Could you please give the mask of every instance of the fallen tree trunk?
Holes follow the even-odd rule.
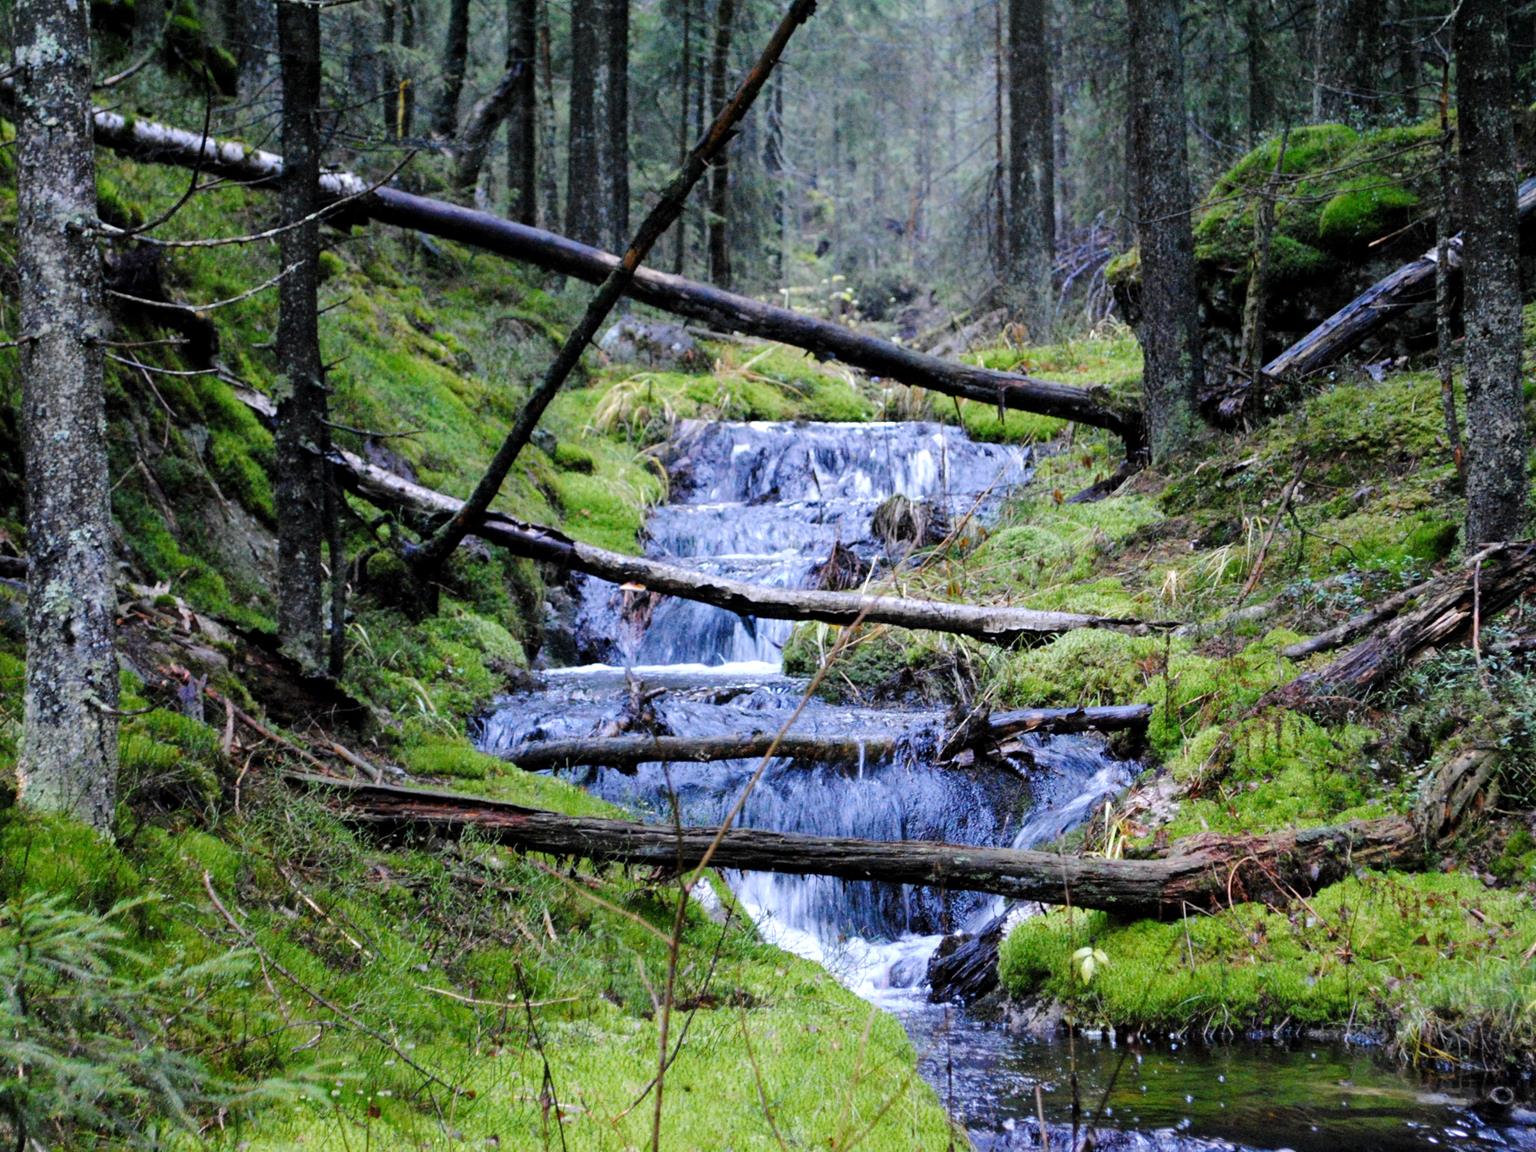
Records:
[[[824,359],[836,359],[874,375],[960,398],[1065,419],[1109,430],[1124,439],[1127,457],[1138,457],[1144,447],[1140,412],[1114,405],[1101,388],[1085,389],[947,360],[853,331],[846,327],[652,269],[641,268],[627,292],[642,303],[722,329],[794,345]],[[341,226],[371,220],[453,240],[594,284],[601,284],[619,263],[619,257],[556,234],[486,213],[384,186],[374,186],[351,173],[337,172],[321,176],[321,199],[334,207],[328,220]],[[96,143],[138,161],[177,166],[253,186],[275,188],[282,169],[281,156],[159,123],[100,110],[93,113]],[[10,83],[0,83],[0,107],[14,98]]]
[[[627,736],[541,741],[508,751],[503,755],[525,771],[540,771],[581,766],[632,769],[641,764],[660,762],[705,762],[759,758],[768,754],[788,759],[853,762],[865,757],[886,757],[895,752],[896,737],[857,739],[846,737],[820,737],[790,733],[782,736],[767,734],[694,738],[669,736]]]
[[[509,750],[503,754],[527,772],[582,766],[632,768],[645,762],[703,762],[756,758],[769,754],[789,759],[832,761],[855,761],[867,757],[888,757],[894,753],[898,740],[890,735],[862,738],[816,736],[791,732],[780,736],[762,734],[697,737],[635,735],[540,741]],[[984,735],[995,742],[1026,733],[1061,734],[1120,730],[1145,726],[1152,711],[1150,704],[1067,709],[1031,709],[992,715]]]
[[[1190,907],[1206,909],[1248,899],[1283,903],[1339,880],[1362,866],[1405,867],[1421,861],[1424,844],[1413,820],[1392,817],[1322,828],[1249,836],[1200,835],[1178,842],[1176,853],[1160,859],[1114,859],[1068,856],[1045,852],[926,842],[881,842],[731,828],[709,857],[714,867],[917,885],[999,894],[1016,899],[1109,910],[1135,916],[1177,916]],[[517,849],[560,856],[683,869],[699,864],[716,840],[715,828],[678,828],[612,819],[567,816],[476,797],[289,773],[292,785],[331,796],[343,820],[399,834],[427,831],[454,837],[473,827],[477,835]]]
[[[1304,674],[1268,695],[1265,702],[1296,707],[1340,697],[1358,700],[1382,684],[1416,654],[1432,646],[1462,640],[1536,585],[1536,543],[1497,544],[1468,559],[1463,569],[1424,584],[1417,607],[1403,611],[1322,669]]]
[[[711,604],[738,614],[773,619],[811,620],[840,625],[860,623],[883,624],[962,635],[1001,644],[1046,639],[1080,628],[1100,628],[1140,635],[1172,626],[1134,620],[1000,606],[977,606],[929,600],[759,586],[638,557],[613,552],[577,541],[551,528],[491,512],[470,533],[518,555],[598,577],[617,584],[638,584],[650,591]],[[368,502],[429,522],[454,515],[463,501],[401,478],[346,451],[333,450],[331,457],[339,482]],[[269,421],[274,411],[271,399],[230,379],[236,397]]]
[[[1299,660],[1318,653],[1333,650],[1350,642],[1377,625],[1392,618],[1426,591],[1429,585],[1425,582],[1401,591],[1381,601],[1330,629],[1285,647],[1280,652],[1286,659]]]
[[[1368,335],[1433,283],[1437,265],[1437,251],[1433,248],[1422,257],[1398,269],[1368,289],[1264,366],[1263,376],[1300,378],[1319,371],[1359,345]],[[1522,219],[1536,210],[1536,177],[1524,182],[1519,189],[1518,210]],[[1450,259],[1452,268],[1459,265],[1460,235],[1451,240]]]

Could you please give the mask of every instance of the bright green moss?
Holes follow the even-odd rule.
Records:
[[[1335,248],[1356,248],[1381,238],[1407,222],[1413,209],[1419,204],[1419,196],[1406,188],[1365,177],[1347,182],[1323,207],[1318,222],[1318,239]]]

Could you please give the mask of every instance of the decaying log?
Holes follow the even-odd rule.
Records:
[[[1402,611],[1321,670],[1306,673],[1268,695],[1266,702],[1296,707],[1311,701],[1341,696],[1360,699],[1387,680],[1412,657],[1424,649],[1470,637],[1477,617],[1483,625],[1536,585],[1536,543],[1496,544],[1468,559],[1462,569],[1430,581],[1421,589],[1416,608]]]
[[[705,762],[759,758],[771,752],[776,756],[794,760],[829,762],[857,762],[863,757],[889,757],[897,744],[895,737],[877,737],[860,740],[848,737],[823,737],[790,733],[778,738],[771,734],[691,738],[671,736],[625,736],[543,741],[527,744],[505,753],[505,757],[527,772],[584,766],[630,769],[645,763],[670,762]]]
[[[554,740],[529,743],[504,753],[506,757],[528,772],[579,766],[597,766],[624,769],[655,762],[702,762],[758,758],[769,753],[789,759],[848,762],[892,756],[899,740],[893,736],[875,736],[866,738],[817,736],[790,732],[780,737],[769,734],[692,737],[633,735]],[[1060,734],[1144,728],[1153,709],[1148,704],[1070,709],[1035,709],[993,714],[982,735],[993,744],[1027,733]]]
[[[912,841],[891,843],[733,828],[722,837],[710,861],[719,868],[815,875],[1001,894],[1015,899],[1075,905],[1141,916],[1177,916],[1188,908],[1215,908],[1231,901],[1260,900],[1282,903],[1334,882],[1363,867],[1411,867],[1423,859],[1423,841],[1412,819],[1390,817],[1321,828],[1248,836],[1204,834],[1177,842],[1175,853],[1160,859],[1112,859],[1060,855],[1048,852]],[[284,778],[295,786],[332,797],[343,820],[398,834],[428,831],[453,837],[472,827],[478,836],[521,850],[560,856],[676,868],[696,866],[716,839],[716,829],[672,827],[611,819],[566,816],[477,797],[292,774]]]
[[[1319,371],[1356,347],[1373,331],[1434,283],[1437,264],[1437,251],[1432,249],[1420,258],[1398,269],[1368,289],[1264,366],[1263,376],[1300,378]],[[1525,181],[1519,188],[1518,210],[1522,219],[1536,210],[1536,177]],[[1451,240],[1450,253],[1452,268],[1459,264],[1460,234]]]
[[[1080,628],[1099,628],[1140,635],[1174,626],[1127,619],[999,606],[977,606],[930,600],[760,586],[603,549],[572,539],[556,530],[492,512],[471,533],[518,555],[594,576],[616,584],[637,584],[655,592],[707,603],[739,614],[772,619],[811,620],[840,625],[870,623],[950,633],[1001,644],[1043,640]],[[397,510],[429,523],[453,515],[463,504],[455,498],[401,478],[349,452],[335,450],[331,455],[339,483],[376,506]],[[274,407],[266,396],[231,381],[233,392],[256,413],[270,420]]]
[[[1377,625],[1392,618],[1426,591],[1430,582],[1423,582],[1390,596],[1328,630],[1283,648],[1280,654],[1288,659],[1299,660],[1318,653],[1332,650],[1347,644]]]
[[[1085,389],[943,359],[826,321],[652,269],[638,270],[628,295],[653,307],[724,330],[794,345],[820,358],[839,360],[873,375],[963,399],[1055,417],[1106,429],[1124,439],[1128,457],[1140,455],[1143,445],[1140,413],[1113,403],[1102,388]],[[330,220],[340,226],[373,220],[470,245],[562,275],[600,285],[620,262],[617,256],[553,233],[496,216],[385,186],[376,187],[350,173],[336,172],[321,177],[321,197],[337,207]],[[98,109],[94,114],[96,144],[136,160],[197,169],[207,176],[274,189],[283,164],[279,155],[159,123]],[[14,93],[8,82],[0,82],[0,108],[8,107]]]

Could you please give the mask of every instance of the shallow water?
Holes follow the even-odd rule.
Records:
[[[1212,1047],[1171,1042],[1130,1047],[1105,1037],[1048,1043],[1023,1039],[956,1006],[928,1004],[924,982],[929,958],[945,932],[978,927],[1004,907],[995,897],[756,872],[726,877],[768,939],[823,964],[850,988],[902,1018],[919,1051],[922,1069],[981,1150],[1039,1148],[1043,1129],[1052,1148],[1151,1149],[1298,1149],[1536,1148],[1536,1129],[1517,1119],[1486,1120],[1470,1107],[1487,1086],[1474,1083],[1431,1084],[1389,1066],[1365,1048],[1249,1041]],[[544,672],[537,687],[505,699],[481,724],[477,741],[485,750],[512,757],[528,742],[591,735],[623,717],[632,677],[643,684],[662,730],[679,735],[772,733],[793,721],[791,731],[859,738],[900,737],[893,756],[858,753],[825,764],[772,760],[741,813],[741,825],[810,834],[1024,846],[1049,842],[1082,821],[1130,780],[1137,765],[1116,761],[1093,736],[1032,740],[1027,761],[966,771],[932,767],[943,718],[933,711],[804,703],[804,684],[779,673],[780,649],[793,627],[672,599],[644,608],[610,585],[589,579],[580,583],[574,648],[599,662]],[[1028,451],[971,443],[955,429],[932,425],[719,424],[690,426],[672,450],[673,500],[650,518],[648,554],[761,583],[800,587],[837,543],[879,567],[883,559],[870,527],[876,505],[891,493],[938,503],[952,523],[991,516],[1008,487],[1028,480]],[[649,819],[717,824],[759,766],[756,760],[570,772],[582,786]]]

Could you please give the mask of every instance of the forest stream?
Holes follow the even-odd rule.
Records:
[[[1214,1043],[1168,1039],[1131,1045],[1098,1033],[1046,1041],[1018,1036],[996,1018],[928,1001],[927,963],[947,932],[974,931],[1004,909],[1000,898],[809,877],[730,873],[726,879],[765,937],[823,965],[851,989],[902,1019],[918,1050],[922,1071],[980,1149],[1038,1148],[1043,1125],[1054,1147],[1073,1147],[1091,1122],[1095,1147],[1134,1149],[1536,1147],[1536,1132],[1519,1109],[1493,1119],[1471,1106],[1486,1086],[1473,1082],[1433,1083],[1386,1065],[1367,1046],[1251,1037]],[[1009,490],[1030,480],[1031,450],[972,442],[952,426],[907,423],[839,424],[713,423],[688,425],[670,447],[672,498],[649,517],[648,554],[761,584],[804,587],[838,545],[882,573],[888,560],[871,520],[892,494],[937,507],[951,526],[987,522]],[[933,767],[945,716],[919,706],[854,706],[812,697],[793,720],[794,733],[837,738],[850,753],[826,762],[772,761],[740,813],[740,826],[820,835],[1029,847],[1052,842],[1129,783],[1139,765],[1113,758],[1100,736],[1031,737],[1027,758],[966,769]],[[568,616],[570,633],[552,646],[588,662],[542,671],[535,687],[503,699],[476,732],[482,749],[507,757],[538,741],[582,737],[641,722],[640,731],[691,737],[778,732],[803,704],[807,683],[781,671],[790,622],[750,620],[698,603],[673,599],[637,606],[634,591],[583,578]],[[657,821],[717,825],[759,766],[754,759],[699,764],[646,764],[633,771],[576,768],[568,776],[596,795]],[[859,740],[878,737],[893,754],[866,754]]]

